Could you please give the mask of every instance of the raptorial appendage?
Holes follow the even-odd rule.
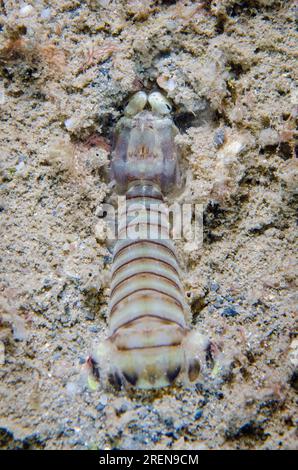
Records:
[[[125,115],[119,122],[116,129],[115,143],[111,164],[111,176],[115,183],[118,191],[126,195],[126,212],[119,215],[118,226],[118,240],[114,248],[109,309],[109,338],[96,349],[93,359],[100,373],[106,372],[111,382],[119,385],[123,384],[145,389],[162,387],[170,385],[179,377],[193,381],[197,378],[200,370],[200,354],[206,346],[205,338],[188,328],[189,308],[185,301],[180,272],[173,244],[169,237],[169,227],[166,207],[163,202],[164,196],[181,185],[175,136],[178,132],[169,115],[171,108],[167,100],[159,92],[151,93],[148,98],[144,92],[139,92],[132,98],[125,111]],[[152,109],[146,110],[147,104]]]

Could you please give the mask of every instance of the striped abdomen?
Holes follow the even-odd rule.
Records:
[[[124,377],[126,381],[141,388],[159,387],[171,384],[182,370],[184,363],[184,352],[181,346],[188,330],[186,320],[187,306],[185,302],[174,246],[169,238],[168,217],[161,193],[153,185],[134,184],[127,193],[125,213],[119,216],[118,239],[114,249],[109,310],[109,320],[110,340],[117,358],[113,361],[118,366],[114,373],[114,379],[118,382]]]

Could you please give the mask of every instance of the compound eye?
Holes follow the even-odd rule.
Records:
[[[148,100],[149,103],[153,112],[154,112],[161,115],[169,114],[171,112],[172,108],[172,107],[170,103],[167,99],[167,98],[163,96],[160,92],[154,92],[149,95]]]
[[[139,91],[134,95],[132,96],[124,110],[124,114],[131,117],[134,116],[140,112],[145,108],[147,101],[147,95],[144,91]]]

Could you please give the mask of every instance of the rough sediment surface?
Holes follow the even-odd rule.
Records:
[[[122,449],[292,449],[298,446],[295,437],[295,402],[298,386],[298,343],[294,331],[296,281],[295,246],[295,201],[298,177],[295,145],[298,105],[295,21],[295,2],[267,0],[180,1],[35,1],[24,3],[10,0],[0,7],[1,196],[0,355],[0,448],[51,449],[117,448]],[[185,274],[185,288],[193,316],[193,327],[210,337],[211,343],[199,381],[193,386],[176,387],[152,393],[84,387],[78,378],[88,353],[106,334],[106,317],[111,256],[105,236],[105,219],[100,216],[100,206],[112,196],[106,175],[112,131],[129,97],[137,90],[160,89],[172,100],[187,181],[186,188],[180,200],[204,205],[204,244],[200,247],[182,240],[176,243]]]

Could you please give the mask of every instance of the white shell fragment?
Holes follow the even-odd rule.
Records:
[[[74,129],[76,122],[74,118],[69,118],[64,121],[64,124],[67,130],[71,130]]]
[[[143,110],[147,102],[147,95],[144,91],[139,91],[131,98],[124,110],[125,115],[129,116],[133,116]]]
[[[51,10],[50,8],[46,8],[42,10],[40,15],[42,19],[50,19],[51,17]]]
[[[170,103],[161,93],[157,92],[154,92],[149,95],[148,100],[153,112],[163,115],[170,113],[172,109],[172,107]]]
[[[279,142],[279,135],[277,131],[271,128],[265,128],[260,132],[259,137],[259,143],[262,149],[268,146],[273,146],[278,144]]]
[[[289,360],[292,366],[294,366],[296,369],[298,366],[298,338],[295,338],[291,343],[289,353]]]
[[[125,210],[118,208],[117,231],[117,240],[113,249],[113,259],[111,268],[110,295],[108,307],[109,335],[107,339],[99,344],[87,363],[89,368],[88,385],[90,390],[96,390],[96,382],[99,377],[117,388],[122,387],[144,389],[156,389],[172,385],[176,380],[181,381],[194,382],[198,377],[206,356],[209,340],[194,331],[190,332],[190,310],[185,298],[179,266],[174,245],[169,235],[170,222],[168,216],[168,209],[164,202],[164,196],[175,187],[180,188],[180,171],[176,146],[174,141],[177,131],[169,114],[171,107],[167,99],[159,92],[152,92],[148,99],[152,109],[119,120],[111,163],[112,182],[119,193],[125,192]],[[128,113],[136,113],[147,101],[147,95],[139,93],[128,103]],[[116,238],[114,233],[110,238]]]
[[[32,16],[35,11],[33,7],[34,6],[28,5],[23,5],[23,6],[19,11],[20,16],[23,18],[25,18],[29,16]]]
[[[173,91],[176,87],[177,86],[176,82],[173,78],[169,78],[166,76],[163,75],[159,77],[156,80],[159,86],[159,87],[168,92]]]

